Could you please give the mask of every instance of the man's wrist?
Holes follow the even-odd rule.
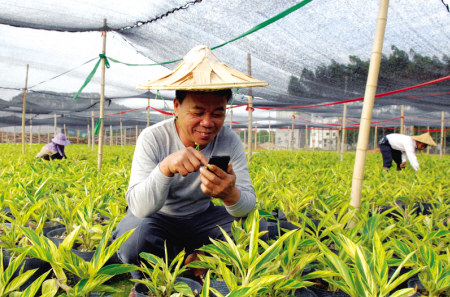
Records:
[[[223,201],[224,205],[228,206],[232,206],[238,202],[240,198],[240,191],[235,185],[234,188],[232,191],[231,195],[228,196],[228,197],[221,199]]]

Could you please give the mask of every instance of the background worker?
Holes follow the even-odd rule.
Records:
[[[409,136],[395,133],[387,135],[381,138],[379,145],[383,160],[383,168],[388,171],[392,165],[392,160],[394,160],[397,165],[397,171],[399,171],[406,166],[406,160],[408,160],[415,171],[419,170],[419,164],[415,152],[416,149],[420,151],[424,150],[428,145],[435,146],[437,145],[429,133],[428,132],[417,136]]]
[[[36,156],[36,158],[42,158],[46,160],[67,158],[66,154],[65,153],[65,147],[66,145],[70,145],[70,141],[66,139],[66,137],[63,133],[59,133],[52,140],[50,143],[46,144]]]
[[[210,238],[225,240],[218,226],[231,233],[231,223],[247,216],[255,207],[256,197],[248,171],[245,151],[239,136],[233,131],[224,125],[227,101],[232,97],[231,88],[254,86],[264,86],[268,84],[253,78],[228,67],[215,56],[210,49],[204,46],[199,46],[191,50],[171,74],[143,85],[143,88],[176,90],[176,97],[173,101],[175,117],[146,128],[139,136],[133,159],[128,191],[126,195],[128,207],[127,214],[118,225],[112,238],[116,238],[129,230],[138,228],[118,250],[118,256],[124,263],[140,265],[140,252],[147,252],[163,258],[165,242],[170,258],[184,249],[190,260],[196,260],[195,250],[210,243]],[[211,156],[230,156],[230,162],[226,171],[208,163]],[[219,198],[224,206],[217,206],[212,203],[213,198]],[[132,273],[133,278],[143,278],[137,270]],[[199,275],[195,270],[194,277]]]

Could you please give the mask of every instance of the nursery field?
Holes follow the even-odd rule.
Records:
[[[253,156],[249,170],[257,196],[257,211],[251,213],[244,223],[237,222],[226,242],[215,241],[201,249],[207,253],[200,262],[193,262],[191,266],[209,268],[201,296],[224,296],[230,291],[229,296],[450,296],[450,229],[450,157],[440,160],[438,156],[418,155],[421,170],[416,173],[408,163],[405,170],[398,172],[393,168],[388,173],[382,170],[381,154],[368,154],[366,164],[361,207],[359,212],[349,207],[354,157],[354,153],[346,153],[343,163],[335,152],[323,152],[258,151]],[[49,279],[42,288],[43,296],[88,296],[92,292],[103,292],[111,296],[127,296],[133,283],[128,280],[129,273],[137,267],[120,264],[115,256],[115,251],[126,237],[108,245],[110,234],[125,213],[127,189],[134,146],[104,146],[102,171],[97,169],[97,154],[85,145],[71,145],[66,148],[68,159],[49,162],[33,159],[42,145],[27,146],[27,154],[23,157],[21,145],[0,144],[0,200],[1,206],[0,243],[4,254],[0,284],[0,297],[15,291],[23,291],[30,282],[23,283],[32,272],[18,271],[12,276],[21,261],[31,262],[34,258],[43,260],[45,274],[34,282],[22,296],[32,296],[45,278]],[[194,296],[187,286],[175,282],[175,278],[182,275],[184,268],[178,267],[180,258],[171,259],[173,263],[148,255],[145,261],[147,268],[143,270],[153,276],[147,284],[155,296]],[[257,223],[260,218],[266,219],[269,229],[269,241],[259,240],[262,235]],[[50,236],[62,227],[68,235],[58,247]],[[92,259],[83,258],[82,252],[90,253]],[[347,228],[351,221],[356,223],[355,227]],[[338,291],[340,295],[330,295],[331,291]],[[225,290],[217,289],[225,284]]]

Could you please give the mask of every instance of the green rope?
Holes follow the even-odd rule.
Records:
[[[99,134],[100,129],[101,125],[101,120],[103,120],[103,118],[98,118],[96,124],[95,123],[94,134],[96,136],[100,135]]]
[[[182,59],[175,60],[166,62],[150,64],[132,64],[119,61],[110,57],[109,58],[112,62],[117,63],[123,64],[129,66],[153,66],[169,64],[177,62],[182,61]]]
[[[235,38],[220,45],[216,46],[210,49],[213,50],[219,48],[225,45],[237,40],[257,31],[273,23],[286,16],[304,6],[312,1],[313,0],[305,0],[301,2],[280,13],[266,21],[254,27],[246,32]]]
[[[88,76],[84,83],[81,87],[77,93],[74,97],[73,100],[77,99],[77,98],[82,91],[89,83],[96,72],[102,59],[104,58],[105,60],[105,64],[106,68],[110,68],[110,65],[108,59],[105,54],[99,54],[99,59],[91,72]]]
[[[273,23],[295,11],[299,9],[314,0],[305,0],[295,5],[280,13],[266,21],[261,23],[237,37],[217,46],[210,48],[213,50],[235,41],[242,38],[263,28]],[[179,59],[166,62],[150,64],[131,64],[122,62],[114,59],[110,57],[109,59],[115,63],[119,63],[130,66],[152,66],[168,64],[178,62],[183,60]]]

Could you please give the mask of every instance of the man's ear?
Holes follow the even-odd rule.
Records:
[[[180,106],[181,105],[176,97],[173,100],[174,108],[174,112],[175,116],[178,116],[178,110]]]

